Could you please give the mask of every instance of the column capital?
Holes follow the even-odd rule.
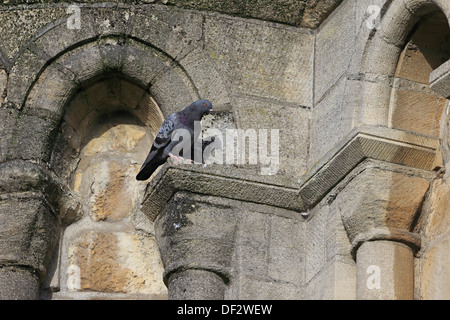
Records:
[[[49,172],[37,164],[21,160],[15,160],[0,164],[0,267],[25,267],[34,271],[40,281],[44,280],[48,263],[59,238],[60,232],[60,219],[58,207],[60,196],[63,191],[62,184]]]
[[[228,165],[210,165],[205,167],[195,164],[175,164],[170,158],[156,174],[147,186],[142,204],[142,210],[153,222],[165,207],[167,202],[178,192],[182,191],[205,195],[261,204],[299,212],[303,212],[305,207],[298,192],[299,188],[298,179],[294,177],[274,176],[265,176],[254,174],[249,170]]]
[[[303,205],[308,208],[312,208],[316,205],[360,164],[367,159],[379,160],[388,163],[403,165],[408,168],[434,172],[443,166],[439,139],[384,127],[363,125],[355,129],[310,169],[300,180],[300,187],[299,192]]]
[[[169,299],[183,298],[194,299],[202,297],[210,299],[214,297],[223,299],[225,287],[231,277],[236,230],[236,216],[234,208],[227,205],[214,203],[210,201],[212,197],[202,196],[187,192],[177,192],[168,202],[163,210],[155,220],[155,234],[165,270],[163,279],[169,290]],[[193,282],[202,285],[186,290]],[[207,288],[208,293],[202,291]],[[199,279],[195,279],[198,275]]]
[[[389,240],[406,244],[414,251],[420,248],[420,237],[416,232],[416,227],[420,217],[423,202],[431,181],[436,175],[424,170],[409,168],[385,162],[370,160],[366,160],[350,173],[339,186],[335,200],[352,246],[353,256],[363,242],[378,240]]]

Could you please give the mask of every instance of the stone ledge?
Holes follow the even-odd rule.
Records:
[[[142,204],[142,210],[153,222],[159,213],[174,194],[180,191],[186,191],[194,193],[219,197],[273,206],[294,211],[303,211],[303,205],[301,200],[298,195],[298,188],[293,187],[291,182],[289,187],[271,183],[255,180],[246,179],[245,169],[236,169],[237,175],[229,172],[228,166],[214,165],[203,168],[199,165],[178,165],[169,160],[149,183]]]
[[[255,175],[248,175],[249,171],[245,169],[219,165],[214,165],[203,168],[199,165],[176,165],[170,159],[148,184],[142,204],[142,209],[153,222],[165,205],[176,192],[184,191],[267,205],[299,212],[303,212],[313,207],[355,168],[366,159],[372,159],[401,165],[430,172],[443,166],[439,148],[440,144],[439,139],[415,134],[408,132],[381,127],[366,126],[354,130],[345,141],[330,151],[313,169],[298,180],[294,177],[267,177]]]
[[[367,127],[359,128],[350,134],[353,138],[345,139],[346,143],[337,146],[333,149],[308,173],[301,178],[301,186],[299,192],[300,197],[304,206],[308,208],[314,207],[321,199],[359,164],[367,158],[384,161],[390,163],[398,164],[413,168],[429,171],[436,170],[443,166],[442,159],[439,149],[440,143],[438,138],[434,138],[397,130],[380,127]]]
[[[450,98],[450,60],[440,66],[431,73],[429,81],[430,83],[430,88],[436,92],[440,95],[446,98]]]

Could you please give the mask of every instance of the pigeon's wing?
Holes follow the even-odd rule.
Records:
[[[159,131],[154,141],[152,146],[152,150],[155,149],[160,149],[166,146],[171,141],[171,137],[173,132],[177,126],[178,121],[177,114],[178,113],[174,113],[170,115],[170,116],[166,118],[161,126]]]
[[[174,130],[177,125],[177,117],[176,112],[167,117],[163,123],[153,143],[150,151],[136,178],[138,180],[144,180],[148,179],[155,170],[159,166],[164,163],[166,159],[161,158],[162,149],[170,143],[172,134]]]

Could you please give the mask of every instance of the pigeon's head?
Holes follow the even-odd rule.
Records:
[[[190,105],[188,108],[190,109],[189,111],[195,114],[201,118],[204,115],[212,112],[212,103],[208,100],[198,100]]]
[[[195,109],[203,113],[203,114],[212,112],[212,103],[208,100],[199,100],[194,103]]]

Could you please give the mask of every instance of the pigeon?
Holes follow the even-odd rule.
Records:
[[[190,134],[191,149],[193,149],[194,144],[198,137],[194,137],[194,125],[195,121],[200,122],[203,116],[204,115],[212,112],[212,105],[210,101],[206,100],[199,100],[187,106],[184,110],[169,115],[164,121],[153,143],[150,151],[139,172],[135,178],[140,181],[147,180],[159,166],[163,165],[169,156],[179,161],[180,157],[172,154],[173,148],[183,140],[176,140],[172,141],[172,135],[176,129],[186,129]],[[191,161],[191,159],[185,159]]]

